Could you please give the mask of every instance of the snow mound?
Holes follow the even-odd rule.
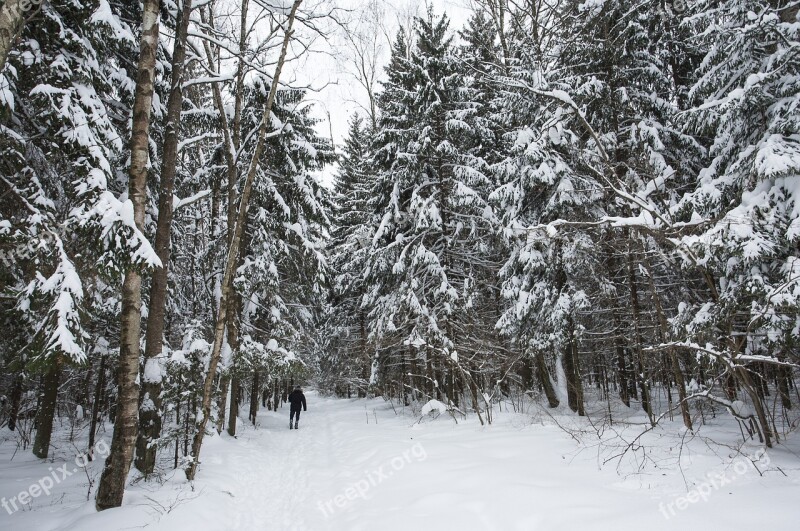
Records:
[[[731,410],[734,415],[742,418],[746,418],[754,416],[752,409],[745,403],[739,400],[734,400],[736,401],[731,402],[729,406]]]
[[[448,406],[441,402],[434,399],[429,401],[422,407],[421,412],[422,416],[427,415],[434,411],[441,413],[447,412],[449,410]]]

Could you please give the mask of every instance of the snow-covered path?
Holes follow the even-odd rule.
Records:
[[[386,530],[419,531],[448,529],[469,530],[613,530],[645,527],[656,530],[683,527],[718,529],[756,528],[765,522],[761,507],[783,508],[784,513],[770,513],[770,530],[796,530],[800,484],[796,460],[785,447],[773,450],[770,455],[788,476],[776,472],[761,477],[750,468],[740,475],[710,452],[684,449],[684,458],[691,453],[692,467],[685,471],[690,489],[673,465],[679,438],[663,434],[650,444],[662,444],[639,474],[618,473],[613,464],[600,467],[597,447],[579,445],[551,422],[536,423],[532,414],[498,413],[492,426],[482,427],[472,418],[457,424],[447,417],[417,423],[418,417],[395,410],[383,400],[339,400],[320,397],[311,391],[298,431],[288,429],[288,407],[276,413],[260,411],[257,427],[241,426],[238,438],[210,436],[204,446],[198,477],[192,489],[180,471],[169,473],[164,482],[139,482],[128,488],[123,508],[96,513],[77,488],[76,500],[44,500],[36,510],[7,516],[0,513],[0,529],[68,529],[94,531],[104,529],[317,531]],[[676,501],[696,491],[708,473],[727,475],[731,481],[679,509]],[[48,463],[30,462],[26,466],[46,467]]]

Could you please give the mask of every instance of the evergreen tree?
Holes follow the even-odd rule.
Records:
[[[471,152],[481,132],[475,127],[476,106],[472,103],[448,31],[449,22],[446,16],[437,19],[429,9],[427,18],[416,20],[416,43],[408,58],[402,36],[398,36],[387,72],[387,81],[379,100],[381,114],[374,147],[378,181],[372,208],[380,216],[366,270],[369,287],[365,302],[370,309],[371,336],[385,352],[401,356],[401,377],[406,363],[423,367],[429,394],[457,401],[454,385],[467,378],[460,364],[457,337],[465,337],[469,322],[461,317],[469,315],[474,305],[476,270],[483,266],[481,257],[490,251],[481,237],[491,224],[492,216],[486,202],[488,179],[486,162]]]
[[[331,309],[327,325],[331,330],[331,341],[321,362],[326,375],[327,385],[340,394],[348,393],[355,387],[360,395],[364,395],[368,387],[372,354],[367,335],[368,326],[366,310],[362,306],[366,286],[364,282],[364,268],[370,251],[374,227],[369,205],[374,178],[374,174],[370,165],[370,137],[372,133],[359,114],[352,116],[343,154],[339,159],[339,170],[333,192],[334,211],[333,216],[334,227],[329,248],[334,275],[331,297]]]
[[[242,261],[235,280],[236,291],[244,304],[241,332],[250,343],[277,344],[271,351],[289,353],[296,358],[305,340],[315,336],[314,330],[319,317],[316,311],[327,297],[328,266],[323,243],[328,234],[330,205],[328,194],[311,174],[332,160],[331,145],[313,130],[317,120],[310,116],[311,108],[302,104],[306,95],[300,90],[280,90],[275,105],[271,138],[262,156],[264,162],[256,178]],[[259,79],[246,93],[245,109],[262,108],[270,87]],[[245,128],[254,127],[257,116],[246,110],[244,117]],[[245,152],[252,147],[245,143]],[[247,350],[243,344],[239,350]]]
[[[797,182],[800,169],[798,106],[800,102],[800,62],[796,52],[798,44],[798,5],[792,2],[730,1],[717,4],[702,2],[691,6],[692,14],[683,24],[700,34],[699,40],[708,51],[701,64],[700,76],[688,96],[698,103],[687,114],[686,127],[689,132],[710,140],[708,164],[698,174],[694,188],[673,209],[702,230],[682,239],[682,255],[688,270],[698,270],[707,283],[705,298],[685,301],[678,322],[689,331],[688,343],[715,344],[708,354],[728,365],[726,376],[736,381],[753,403],[765,443],[771,444],[771,430],[761,392],[764,386],[763,366],[753,365],[745,356],[756,355],[769,364],[786,358],[797,339],[798,249]],[[728,400],[736,399],[734,388],[728,385]],[[780,381],[787,376],[781,370]]]
[[[101,2],[49,2],[42,6],[35,23],[25,25],[19,47],[11,53],[0,82],[3,87],[2,115],[4,124],[0,130],[3,182],[10,193],[2,212],[2,231],[9,268],[5,286],[16,294],[19,318],[13,328],[26,343],[16,366],[19,371],[27,367],[47,375],[46,403],[50,403],[58,384],[58,373],[65,364],[86,364],[89,355],[85,345],[89,335],[87,288],[106,285],[94,278],[101,275],[112,283],[123,269],[158,263],[151,247],[132,219],[129,201],[121,200],[117,183],[119,161],[125,156],[122,139],[128,135],[123,103],[130,100],[130,80],[124,65],[135,55],[133,35],[120,8]],[[52,409],[44,408],[34,451],[41,457],[47,456]]]
[[[549,41],[550,49],[522,45],[518,64],[503,82],[511,89],[505,97],[507,109],[520,125],[512,135],[514,143],[510,158],[497,166],[504,182],[493,195],[511,238],[512,254],[503,272],[506,293],[513,303],[500,324],[509,334],[527,339],[524,348],[533,350],[546,391],[548,384],[541,352],[557,351],[566,379],[566,389],[571,408],[582,412],[580,334],[587,326],[614,331],[607,345],[636,351],[642,390],[642,406],[651,414],[647,388],[649,377],[643,360],[641,330],[648,327],[638,311],[637,274],[625,259],[654,249],[646,235],[672,226],[668,206],[677,202],[702,159],[702,147],[676,129],[678,94],[683,92],[671,70],[677,52],[669,16],[644,4],[616,1],[599,4],[567,2],[560,5],[563,23],[550,31],[558,37]],[[630,301],[634,315],[629,319],[618,312],[621,300]],[[632,240],[621,248],[612,244],[620,238]],[[599,318],[600,307],[605,306],[606,319]],[[630,329],[622,330],[622,323],[634,323]],[[549,392],[550,405],[558,402]],[[623,346],[615,340],[627,337]]]

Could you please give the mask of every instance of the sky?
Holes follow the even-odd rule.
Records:
[[[346,136],[349,117],[356,112],[364,113],[368,100],[367,93],[358,83],[352,73],[354,67],[352,47],[348,42],[343,31],[331,26],[331,32],[327,39],[317,38],[313,46],[314,53],[306,55],[306,59],[293,62],[289,78],[293,84],[310,86],[313,90],[309,91],[308,99],[313,101],[315,115],[322,121],[318,126],[319,133],[327,138],[332,137],[335,143],[340,146]],[[381,54],[380,65],[381,76],[389,56],[390,44],[387,39],[394,39],[400,21],[408,19],[409,13],[416,11],[420,15],[425,12],[426,4],[424,0],[334,0],[342,10],[338,15],[351,27],[364,34],[365,38],[375,40]],[[431,0],[437,16],[445,12],[451,20],[451,32],[460,29],[470,14],[469,0]],[[372,11],[377,11],[381,28],[376,31],[364,22]],[[324,173],[324,181],[329,184],[332,172],[336,169],[328,168]]]

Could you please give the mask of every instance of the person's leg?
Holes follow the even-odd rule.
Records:
[[[293,427],[293,421],[295,413],[295,411],[294,410],[290,408],[290,421],[289,426],[291,430]]]
[[[301,410],[299,408],[296,412],[295,423],[294,427],[297,429]]]

